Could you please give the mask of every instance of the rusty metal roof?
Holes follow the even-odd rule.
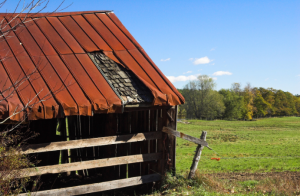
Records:
[[[94,12],[74,12],[30,15],[26,20],[23,27],[18,27],[15,31],[11,31],[5,38],[0,38],[0,58],[3,59],[0,63],[1,90],[17,84],[21,79],[30,76],[28,80],[23,80],[14,93],[0,103],[0,118],[4,118],[19,110],[30,101],[36,103],[29,112],[29,120],[57,118],[61,116],[80,115],[93,115],[93,113],[107,113],[120,112],[123,104],[120,98],[113,88],[89,56],[92,52],[100,52],[124,69],[134,74],[150,91],[153,96],[152,105],[167,106],[178,105],[184,103],[184,99],[172,84],[159,69],[112,11],[96,11]],[[0,14],[0,21],[7,22],[12,15],[6,14]],[[11,117],[12,120],[19,120],[22,114]],[[1,92],[1,97],[6,97],[10,91]],[[23,15],[19,15],[14,22],[20,22]]]

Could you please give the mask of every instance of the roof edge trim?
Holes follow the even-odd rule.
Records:
[[[21,13],[23,14],[15,13],[0,13],[0,16],[4,17],[6,16],[10,16],[8,17],[14,16],[21,17],[21,18],[26,16],[27,17],[32,18],[49,17],[54,17],[67,16],[71,16],[84,14],[107,13],[113,13],[113,10],[99,10],[95,11],[85,11],[67,12],[56,12],[52,13],[47,12],[43,13]]]

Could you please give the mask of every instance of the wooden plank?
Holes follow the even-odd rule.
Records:
[[[171,106],[152,106],[150,107],[126,107],[124,108],[124,112],[131,112],[138,111],[153,110],[159,110],[163,108],[168,108]]]
[[[37,144],[28,145],[23,147],[21,152],[19,153],[23,154],[36,153],[54,151],[66,149],[71,149],[88,147],[99,146],[109,145],[114,144],[118,144],[136,142],[147,140],[161,139],[162,135],[161,133],[153,132],[149,132],[147,133],[141,133],[135,134],[121,135],[115,136],[103,137],[88,139],[75,140],[60,142],[56,142]]]
[[[173,163],[174,170],[174,174],[176,174],[176,149],[177,143],[177,139],[175,136],[174,145],[174,156],[173,154],[174,158]],[[178,106],[179,108],[178,104],[176,107],[175,105],[175,117],[176,115],[175,120],[175,129],[177,132],[177,128],[178,114]]]
[[[189,141],[197,144],[200,145],[207,147],[210,149],[210,147],[209,147],[207,142],[201,139],[196,138],[185,134],[174,130],[168,127],[163,127],[163,130],[162,131],[169,134],[176,136]]]
[[[198,166],[199,161],[201,156],[202,151],[204,147],[205,146],[198,145],[196,149],[196,152],[194,156],[193,162],[191,166],[190,171],[188,178],[188,179],[192,179],[195,175],[196,170]],[[205,142],[207,133],[206,131],[202,131],[202,133],[200,137],[200,139],[204,140]]]
[[[136,111],[131,113],[131,133],[135,134],[139,132],[140,129],[139,126],[141,122],[141,111]],[[141,167],[140,163],[135,163],[137,164],[130,164],[129,167],[129,171],[128,176],[131,177],[137,176],[141,176],[140,171],[141,171]],[[136,142],[138,143],[131,143],[131,148],[130,155],[140,154],[140,142]]]
[[[147,110],[142,112],[142,118],[143,116],[141,123],[141,127],[144,131],[142,132],[148,132],[149,130],[149,111]],[[150,163],[145,162],[141,163],[141,176],[149,174],[148,172],[148,168],[149,164]],[[140,153],[142,154],[146,154],[151,152],[148,152],[148,141],[143,141],[141,145],[141,149],[140,147],[141,152]]]
[[[77,186],[65,188],[64,188],[42,191],[31,193],[32,195],[39,196],[50,196],[65,195],[63,196],[79,195],[104,191],[120,188],[138,185],[162,180],[161,179],[161,175],[157,174],[150,174],[152,175],[148,175],[135,177],[124,179],[105,182],[86,185]],[[19,196],[27,196],[30,194],[24,193],[23,194],[19,194]]]
[[[175,174],[176,169],[175,168],[175,159],[176,141],[176,137],[170,134],[168,135],[169,141],[169,145],[167,149],[168,149],[168,159],[169,157],[168,164],[168,168],[171,172]],[[168,127],[176,131],[176,122],[177,124],[176,117],[176,113],[177,111],[175,106],[171,108],[167,111],[168,118],[167,123],[167,127]]]
[[[167,156],[166,147],[167,147],[169,142],[168,138],[168,134],[164,133],[163,132],[162,139],[157,140],[157,151],[163,153],[163,159],[159,160],[157,163],[157,172],[161,174],[161,175],[165,175],[166,169],[167,160]],[[159,109],[157,114],[158,116],[158,132],[162,132],[160,131],[164,128],[163,127],[167,126],[167,110],[170,108],[164,109],[166,108],[163,108]]]
[[[116,113],[110,113],[106,115],[105,131],[105,136],[113,136],[117,135],[117,120]],[[119,172],[118,168],[110,166],[111,167],[104,168],[106,169],[102,171],[102,176],[105,181],[116,180],[117,178],[118,180],[117,175]],[[104,151],[103,154],[104,158],[115,157],[116,157],[117,147],[117,145],[113,144],[114,145],[109,145],[104,147]],[[142,153],[137,153],[140,154]]]
[[[23,169],[19,170],[20,176],[17,176],[20,178],[30,176],[36,176],[46,174],[52,174],[65,172],[79,170],[97,168],[112,166],[124,164],[137,163],[148,161],[158,160],[162,158],[162,153],[153,153],[149,154],[142,154],[127,156],[101,159],[88,161],[70,163],[58,165],[44,166],[40,167]],[[0,178],[1,176],[1,171],[0,173]]]
[[[120,134],[127,134],[129,133],[128,118],[128,113],[121,113],[120,115],[119,113],[118,130]],[[118,156],[127,156],[128,154],[129,145],[128,143],[126,144],[118,144],[117,155]],[[125,165],[121,165],[119,166],[120,168],[119,179],[122,179],[127,177],[127,170],[128,166],[126,163]]]

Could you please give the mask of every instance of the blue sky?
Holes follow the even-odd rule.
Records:
[[[218,1],[180,0],[142,0],[138,1],[114,0],[105,1],[97,0],[66,0],[64,5],[73,4],[63,11],[113,10],[118,17],[162,71],[173,83],[178,88],[183,88],[191,79],[195,79],[198,74],[205,74],[214,78],[217,84],[217,90],[230,87],[233,82],[240,82],[244,87],[248,82],[255,87],[259,87],[279,89],[300,95],[300,1],[253,0],[233,1],[222,0]],[[50,11],[61,2],[51,0],[46,11]],[[17,0],[10,0],[4,8],[11,7],[16,4]]]

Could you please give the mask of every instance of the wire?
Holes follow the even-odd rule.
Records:
[[[219,161],[221,159],[245,159],[249,158],[262,159],[273,159],[286,158],[284,159],[291,158],[300,158],[300,156],[286,156],[282,157],[225,157],[211,158],[211,160],[215,160]]]

